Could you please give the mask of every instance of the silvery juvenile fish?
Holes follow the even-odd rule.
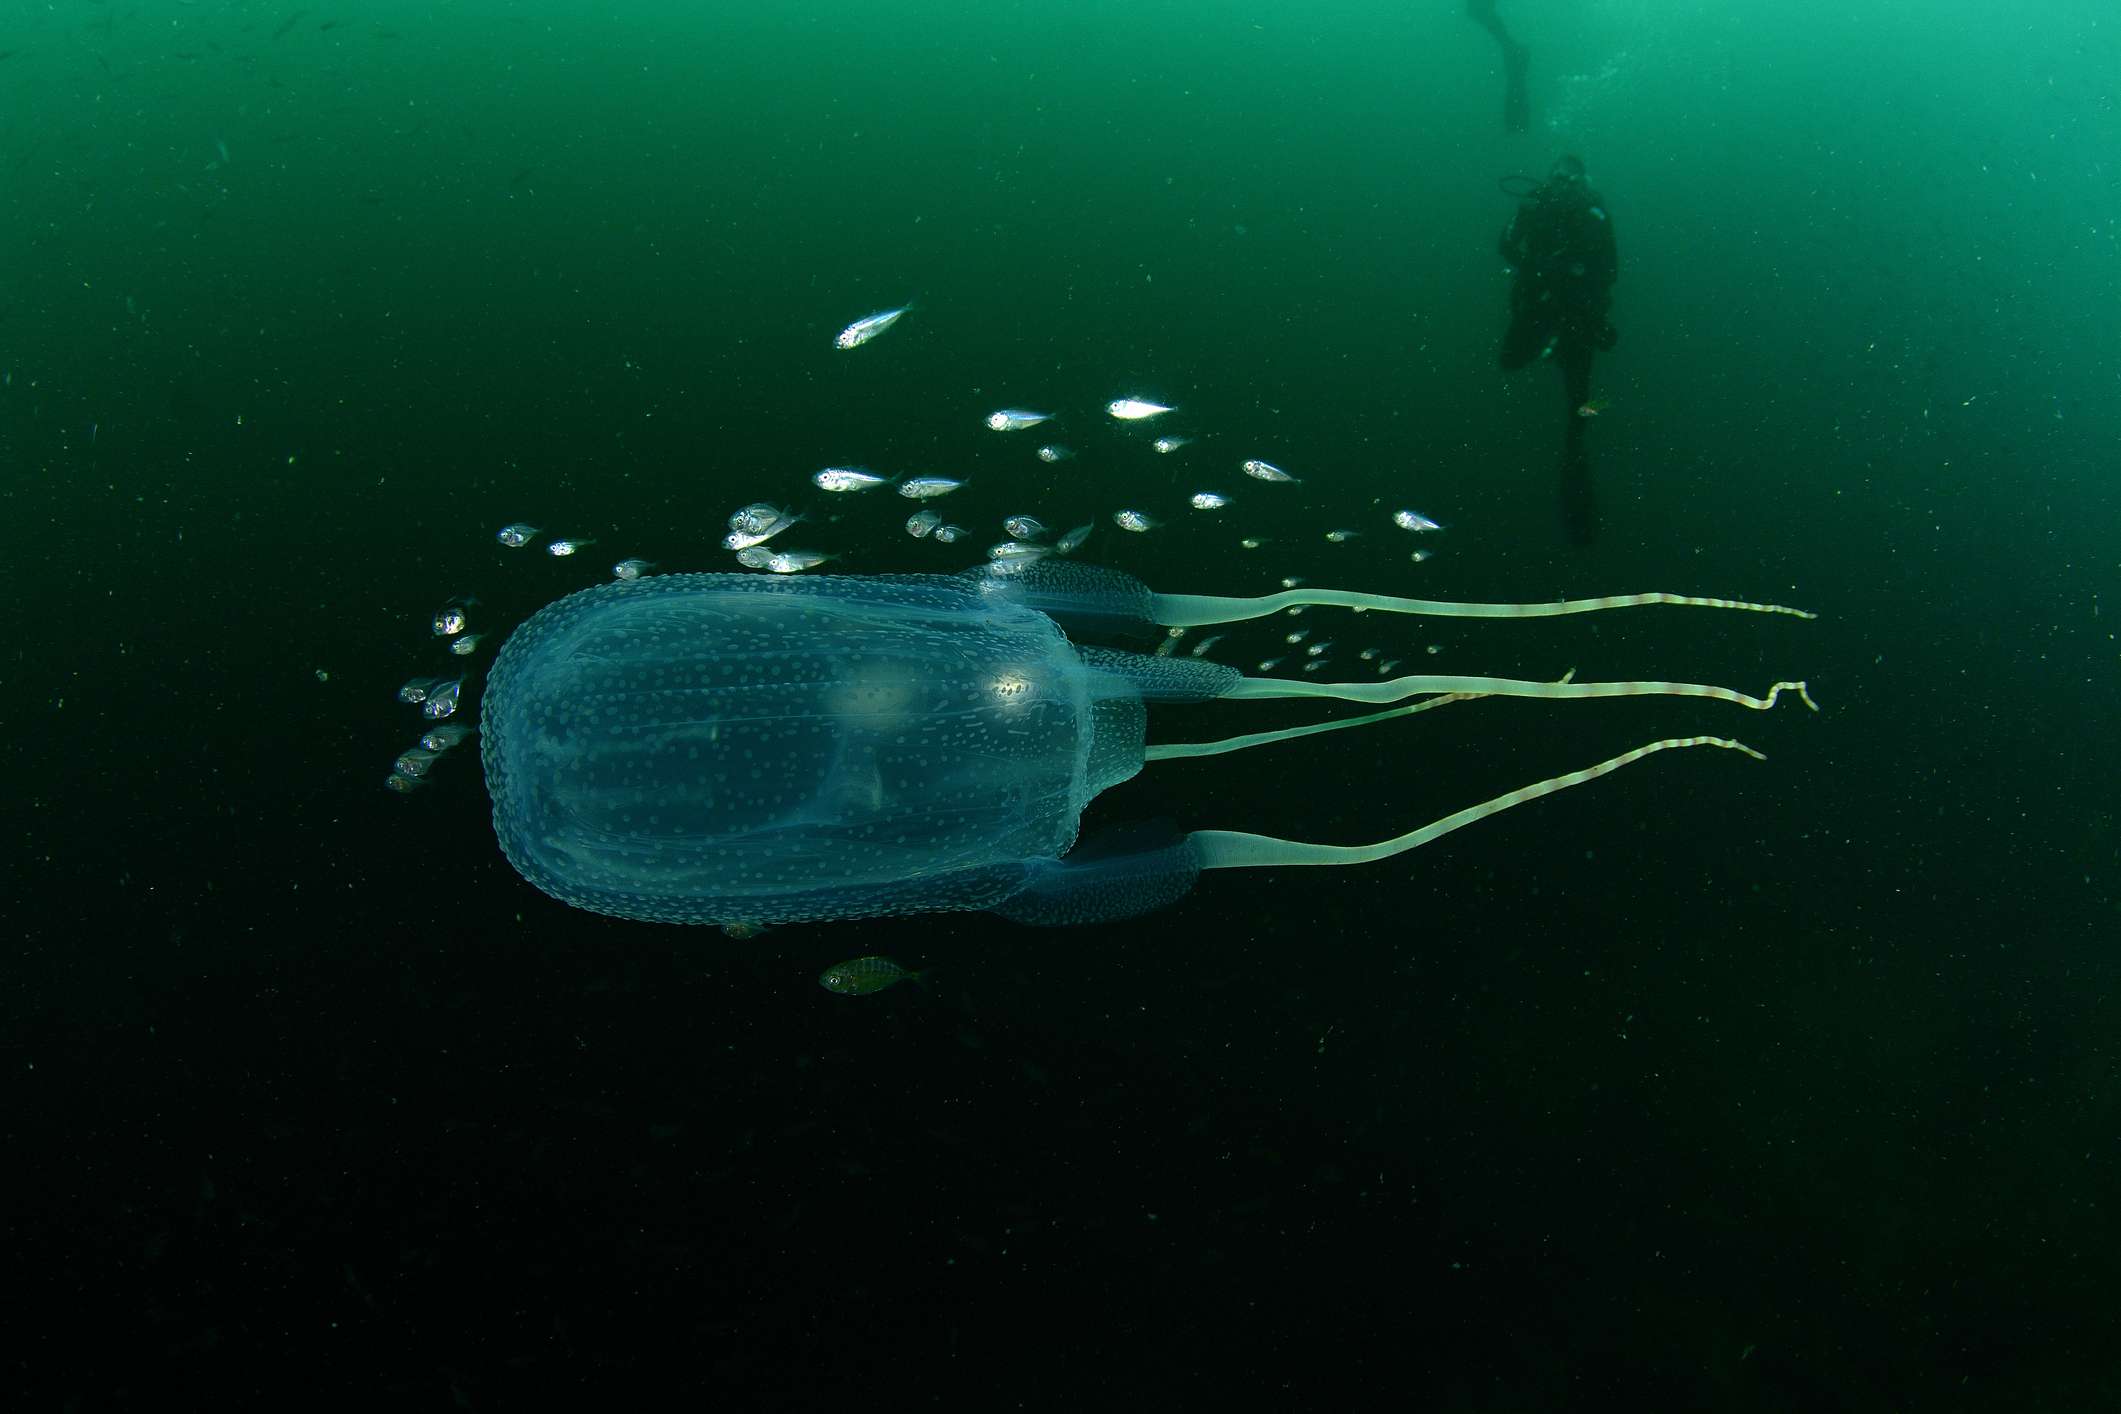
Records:
[[[1109,402],[1106,409],[1109,415],[1119,420],[1132,421],[1146,420],[1173,411],[1173,407],[1134,397],[1124,397]]]
[[[434,686],[428,693],[422,704],[423,715],[432,720],[439,720],[454,714],[459,704],[463,680],[461,677]]]
[[[729,516],[728,526],[731,531],[754,535],[772,532],[777,527],[792,523],[795,518],[792,513],[768,503],[759,502],[747,505]]]
[[[860,468],[827,468],[814,474],[812,480],[820,489],[829,492],[865,491],[889,483],[889,479]]]
[[[898,491],[902,496],[918,499],[929,499],[947,495],[961,488],[965,483],[961,481],[943,477],[925,476],[907,478],[899,483]]]
[[[771,554],[766,558],[764,568],[775,574],[789,574],[798,573],[829,561],[836,557],[823,552],[795,550]]]
[[[1020,430],[1038,425],[1052,418],[1053,414],[1036,412],[1019,409],[1002,409],[989,414],[985,419],[985,424],[989,429],[997,431],[1009,431]]]
[[[890,329],[912,307],[908,305],[870,315],[857,320],[839,332],[834,341],[836,347],[843,350],[853,349],[870,341]]]
[[[1273,464],[1259,459],[1247,459],[1241,465],[1241,470],[1247,475],[1263,481],[1274,483],[1297,483],[1299,479],[1292,476]]]
[[[393,766],[394,773],[415,778],[424,778],[440,753],[424,748],[416,748],[399,755]]]

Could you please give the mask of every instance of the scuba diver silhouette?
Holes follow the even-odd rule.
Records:
[[[1584,434],[1598,407],[1590,401],[1590,376],[1594,353],[1613,349],[1618,335],[1608,317],[1610,288],[1618,274],[1617,249],[1612,222],[1601,196],[1587,184],[1581,158],[1566,154],[1556,161],[1547,181],[1523,190],[1528,177],[1504,178],[1504,191],[1520,197],[1519,208],[1500,238],[1500,252],[1514,272],[1510,296],[1510,320],[1500,347],[1500,367],[1507,372],[1549,357],[1561,368],[1566,404],[1562,483],[1564,521],[1572,541],[1587,545],[1596,530]]]
[[[1492,34],[1500,47],[1505,77],[1504,127],[1509,132],[1520,133],[1526,130],[1528,123],[1528,104],[1526,85],[1529,52],[1526,46],[1511,36],[1496,13],[1496,0],[1467,0],[1467,16]]]

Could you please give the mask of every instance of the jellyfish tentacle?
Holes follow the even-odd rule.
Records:
[[[1656,740],[1595,765],[1537,782],[1461,810],[1401,836],[1368,845],[1339,847],[1233,831],[1196,831],[1187,837],[1204,868],[1350,865],[1373,862],[1411,850],[1472,823],[1561,790],[1592,781],[1653,754],[1668,750],[1706,745],[1736,751],[1763,762],[1766,755],[1738,741],[1713,735]]]
[[[1762,697],[1715,685],[1649,680],[1573,682],[1573,669],[1558,682],[1457,675],[1409,675],[1372,683],[1321,683],[1298,679],[1239,678],[1222,695],[1223,699],[1314,697],[1373,702],[1391,702],[1415,695],[1506,696],[1557,700],[1657,695],[1707,697],[1762,711],[1770,709],[1784,690],[1795,691],[1812,710],[1817,711],[1802,682],[1778,682]]]
[[[1457,701],[1471,700],[1480,694],[1449,693],[1373,713],[1304,726],[1252,733],[1211,742],[1147,745],[1144,754],[1144,761],[1199,758],[1364,725],[1416,713]]]
[[[1660,592],[1652,592],[1537,603],[1502,603],[1434,600],[1305,587],[1259,597],[1240,597],[1152,593],[1150,614],[1154,623],[1175,627],[1193,627],[1255,619],[1297,606],[1332,606],[1436,617],[1481,618],[1533,618],[1562,616],[1649,605],[1696,607],[1784,615],[1809,620],[1818,618],[1816,613],[1783,605]]]

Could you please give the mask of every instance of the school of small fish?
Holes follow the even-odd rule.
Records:
[[[1197,450],[1173,464],[1178,474],[1150,476],[1126,445],[1126,428],[1181,418],[1182,408],[1135,392],[1122,392],[1097,408],[1077,411],[1004,406],[979,414],[984,427],[1002,435],[1053,424],[1088,438],[1038,444],[1032,458],[1048,467],[1080,460],[1086,468],[1119,468],[1142,501],[1111,510],[1110,523],[1131,535],[1148,535],[1171,524],[1165,506],[1206,525],[1241,517],[1269,522],[1273,534],[1246,534],[1235,541],[1245,551],[1298,542],[1303,503],[1295,488],[1332,483],[1331,473],[1304,467],[1302,476],[1256,455],[1221,463],[1222,472],[1261,484],[1255,496],[1202,474],[1190,489],[1172,484],[1201,458]],[[858,465],[832,465],[808,473],[808,486],[827,500],[805,511],[761,499],[731,512],[721,544],[741,569],[787,576],[819,568],[846,553],[788,547],[778,539],[797,525],[838,526],[859,522],[858,505],[885,486],[921,506],[902,521],[907,536],[951,547],[975,533],[936,507],[974,484],[969,468],[927,467],[891,472]],[[395,759],[385,785],[405,794],[426,784],[436,765],[477,728],[446,720],[464,709],[468,678],[461,672],[414,677],[398,688],[398,700],[417,707],[432,726]],[[1024,508],[991,521],[1008,537],[988,545],[984,556],[997,570],[1079,550],[1093,534],[1095,519],[1056,535],[1052,523]],[[453,660],[475,657],[488,633],[474,627],[475,596],[449,598],[432,616],[432,633]],[[829,990],[859,996],[916,976],[884,958],[863,958],[828,969],[819,981]],[[1335,640],[1315,639],[1306,627],[1281,636],[1287,651],[1254,661],[1260,675],[1287,667],[1310,675],[1334,663]],[[571,559],[598,543],[592,535],[551,535],[532,523],[513,520],[494,532],[498,545],[515,551],[540,544],[549,557]],[[908,303],[855,319],[832,337],[837,350],[861,349],[893,329],[914,309]],[[1172,457],[1216,435],[1197,428],[1133,443],[1157,457]],[[1404,507],[1387,513],[1391,526],[1426,537],[1442,525],[1420,511]],[[658,562],[631,555],[610,565],[613,580],[634,583],[659,571]],[[1367,645],[1354,658],[1382,676],[1391,676],[1404,660]],[[1233,634],[1227,631],[1199,637],[1185,651],[1203,658]],[[1344,546],[1366,532],[1343,524],[1322,531],[1325,543]],[[1077,452],[1098,440],[1097,427],[1114,425],[1125,440],[1120,446]],[[1179,650],[1188,630],[1174,627],[1155,651],[1166,655]],[[1009,471],[983,466],[982,484],[1007,487]],[[1429,561],[1433,551],[1422,547],[1407,556],[1414,565]],[[1280,584],[1292,589],[1306,579],[1290,574]],[[1444,646],[1429,643],[1425,652],[1439,655]]]

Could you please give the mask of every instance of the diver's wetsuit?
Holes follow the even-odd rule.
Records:
[[[1612,348],[1615,334],[1607,318],[1611,286],[1617,277],[1617,248],[1611,220],[1599,195],[1579,178],[1558,175],[1526,196],[1500,241],[1500,252],[1516,271],[1511,290],[1511,319],[1502,344],[1499,361],[1505,371],[1522,367],[1549,349],[1565,372],[1572,410],[1586,402],[1592,352]]]
[[[1589,414],[1579,414],[1589,401],[1593,353],[1613,348],[1618,335],[1609,321],[1610,288],[1617,276],[1617,248],[1611,219],[1600,196],[1583,181],[1580,161],[1564,157],[1548,181],[1526,196],[1500,241],[1501,254],[1515,269],[1510,298],[1511,318],[1500,348],[1500,366],[1508,372],[1549,353],[1563,374],[1566,403],[1563,492],[1572,538],[1587,543],[1593,518],[1583,437]]]
[[[1467,0],[1468,17],[1491,33],[1500,47],[1506,82],[1504,113],[1505,129],[1511,132],[1524,132],[1528,125],[1528,102],[1526,84],[1529,51],[1525,45],[1511,37],[1496,12],[1496,0]]]

